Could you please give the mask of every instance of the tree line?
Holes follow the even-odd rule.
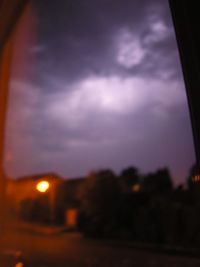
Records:
[[[80,186],[78,192],[78,197],[80,201],[79,218],[79,228],[86,236],[97,237],[104,237],[123,238],[141,242],[166,243],[164,244],[200,246],[200,233],[199,229],[200,221],[200,181],[195,181],[194,176],[196,167],[192,166],[187,179],[188,188],[181,185],[174,187],[170,173],[168,168],[162,168],[146,175],[141,175],[136,167],[131,167],[124,169],[118,177],[110,170],[102,170],[90,173]]]
[[[195,164],[189,171],[187,182],[187,188],[181,185],[174,187],[169,169],[166,167],[158,169],[154,172],[142,175],[136,167],[131,166],[121,171],[120,175],[116,175],[112,170],[108,169],[100,170],[91,172],[74,187],[70,187],[68,182],[65,186],[61,185],[57,192],[57,196],[55,223],[64,223],[64,211],[71,205],[78,208],[78,230],[82,232],[85,236],[103,238],[122,238],[142,242],[149,242],[180,245],[200,246],[200,179],[194,175],[197,173]],[[49,222],[48,197],[43,195],[43,198],[32,201],[24,201],[21,211],[21,216],[32,221],[39,221]]]

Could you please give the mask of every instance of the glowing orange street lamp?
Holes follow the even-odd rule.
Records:
[[[37,183],[36,188],[39,192],[44,193],[47,191],[48,191],[50,185],[48,181],[41,181]]]
[[[55,187],[53,183],[51,181],[51,186],[49,182],[45,180],[42,180],[40,181],[36,184],[36,188],[38,192],[43,193],[47,193],[45,192],[49,191],[48,194],[49,203],[50,211],[50,219],[52,223],[54,222],[55,214]]]

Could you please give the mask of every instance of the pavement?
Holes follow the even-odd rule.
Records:
[[[114,239],[100,239],[97,241],[104,243],[105,243],[110,246],[118,247],[122,247],[133,248],[137,250],[143,250],[150,251],[158,253],[166,253],[172,255],[179,255],[185,257],[189,257],[200,258],[200,248],[193,248],[189,247],[177,246],[166,244],[156,244],[140,242],[136,242],[128,240]],[[58,235],[69,232],[74,232],[75,229],[64,226],[62,226],[35,224],[22,222],[18,222],[15,227],[19,231],[26,232],[39,235]]]
[[[193,257],[185,257],[185,255],[176,255],[168,253],[159,252],[144,244],[139,245],[125,240],[85,239],[80,233],[74,232],[63,232],[63,227],[45,227],[41,225],[32,225],[24,224],[23,227],[18,225],[19,228],[5,234],[3,242],[6,254],[11,259],[11,255],[17,252],[23,252],[22,257],[24,266],[33,267],[99,267],[106,267],[110,266],[115,267],[156,267],[160,266],[165,267],[200,267],[200,259]],[[0,263],[1,267],[5,266]]]
[[[35,234],[44,235],[55,235],[60,234],[68,230],[68,228],[64,226],[48,225],[39,224],[35,224],[23,222],[17,222],[14,228],[18,231],[23,231]]]

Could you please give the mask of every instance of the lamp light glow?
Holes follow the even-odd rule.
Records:
[[[49,182],[45,181],[40,181],[36,186],[36,188],[39,192],[44,193],[49,189]]]

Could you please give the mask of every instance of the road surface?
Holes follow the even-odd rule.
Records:
[[[19,251],[23,251],[25,266],[30,267],[95,267],[158,267],[160,266],[165,267],[200,267],[200,259],[189,258],[158,253],[139,250],[129,247],[117,245],[101,240],[90,240],[83,238],[79,233],[67,233],[43,234],[34,232],[22,231],[18,232],[11,232],[5,235],[2,241],[4,245],[4,250],[8,253],[18,250]]]

